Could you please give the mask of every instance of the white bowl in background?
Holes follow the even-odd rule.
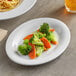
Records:
[[[35,4],[37,0],[21,0],[19,5],[15,8],[9,11],[4,12],[0,12],[0,20],[4,20],[12,18],[14,18],[23,14],[30,10]]]

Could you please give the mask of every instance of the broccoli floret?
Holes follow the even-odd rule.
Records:
[[[49,32],[49,34],[47,34],[46,38],[50,41],[57,41],[57,39],[54,33],[53,32]]]
[[[41,32],[36,32],[34,33],[39,39],[46,36],[46,34],[42,34]]]
[[[30,45],[27,45],[27,49],[29,52],[32,48]]]
[[[19,45],[18,47],[18,51],[23,55],[27,54],[26,53],[26,51],[24,51],[28,48],[27,47],[26,45]]]
[[[39,56],[41,55],[44,50],[44,49],[43,45],[42,47],[38,46],[36,46],[36,55]]]
[[[44,45],[38,37],[34,34],[32,38],[30,39],[30,43],[37,45],[42,46]]]
[[[23,55],[28,55],[32,48],[30,45],[19,45],[18,47],[18,51]]]
[[[30,43],[29,42],[28,38],[27,40],[26,38],[23,43],[26,44]]]
[[[30,40],[29,41],[31,44],[34,38],[34,34]]]
[[[40,32],[48,34],[49,30],[50,29],[49,24],[45,23],[42,25],[41,24],[40,30],[39,28]]]

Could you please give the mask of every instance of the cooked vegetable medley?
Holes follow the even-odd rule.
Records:
[[[41,24],[41,26],[38,30],[31,34],[27,36],[22,40],[24,40],[23,44],[18,46],[18,51],[23,55],[27,55],[32,59],[34,59],[39,56],[45,51],[47,51],[50,47],[51,49],[51,44],[55,45],[59,44],[58,43],[57,39],[54,33],[55,29],[51,29],[49,26],[49,24],[45,23],[44,22],[42,26]]]

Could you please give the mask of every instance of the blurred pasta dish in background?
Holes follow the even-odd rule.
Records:
[[[0,0],[0,12],[3,12],[8,11],[15,8],[19,3],[20,0]]]

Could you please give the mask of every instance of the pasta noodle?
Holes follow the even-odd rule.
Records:
[[[19,1],[20,0],[0,0],[0,12],[7,11],[8,11],[14,8],[18,5]]]

